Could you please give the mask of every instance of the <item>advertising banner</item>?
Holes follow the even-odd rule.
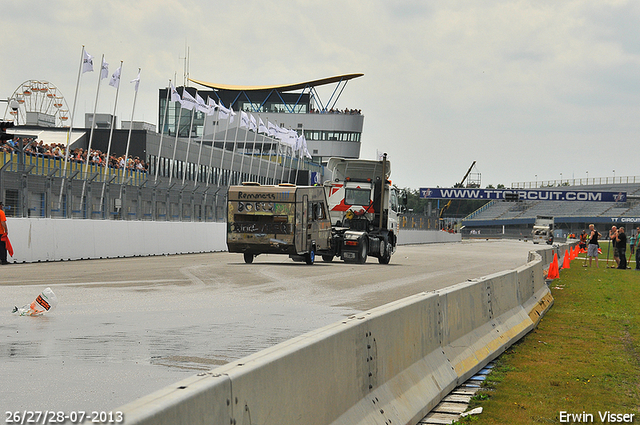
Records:
[[[579,201],[602,202],[626,202],[627,198],[627,192],[587,191],[581,191],[558,189],[490,189],[468,188],[420,188],[420,199],[462,199],[511,200],[536,201],[540,200],[555,201]]]

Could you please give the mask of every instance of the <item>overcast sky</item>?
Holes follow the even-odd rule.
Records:
[[[190,76],[195,79],[230,85],[264,85],[294,83],[348,73],[365,73],[347,84],[337,107],[361,109],[365,117],[360,157],[374,159],[376,150],[387,151],[392,162],[392,182],[402,187],[450,187],[460,181],[473,161],[477,161],[474,172],[481,173],[482,187],[515,182],[591,177],[640,176],[640,2],[623,0],[523,1],[449,0],[288,1],[252,0],[237,2],[178,0],[67,0],[45,1],[23,0],[2,3],[2,64],[0,68],[0,98],[6,99],[26,80],[47,80],[57,87],[72,107],[82,46],[94,57],[96,72],[83,74],[77,103],[75,126],[84,126],[84,113],[93,111],[100,58],[103,53],[112,73],[124,60],[118,117],[129,121],[133,102],[133,79],[141,67],[141,80],[134,119],[157,124],[158,90],[176,77],[181,85],[186,45],[190,53]],[[112,113],[115,90],[102,81],[98,112]],[[328,98],[332,90],[320,92]]]

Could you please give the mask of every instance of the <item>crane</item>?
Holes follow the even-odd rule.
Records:
[[[462,179],[460,183],[457,184],[453,187],[464,187],[463,185],[477,161],[473,161],[473,162],[466,173]],[[451,198],[441,209],[439,213],[439,221],[443,221],[443,216],[446,211],[450,206],[452,202]]]

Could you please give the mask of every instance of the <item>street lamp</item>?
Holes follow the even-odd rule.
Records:
[[[562,175],[563,175],[561,171],[560,176],[560,187],[562,184]]]
[[[613,183],[615,183],[615,170],[613,170]]]
[[[589,177],[588,176],[589,172],[587,171],[586,170],[587,182],[587,186],[589,183]]]
[[[537,180],[537,174],[535,174],[536,188],[538,187]]]

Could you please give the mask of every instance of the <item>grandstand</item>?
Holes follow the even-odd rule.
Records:
[[[578,234],[592,222],[604,230],[607,226],[624,224],[628,228],[635,228],[640,225],[640,177],[627,178],[623,176],[618,183],[602,183],[587,185],[569,185],[565,182],[562,186],[548,189],[559,190],[622,192],[627,192],[627,200],[623,202],[556,201],[519,201],[513,202],[502,200],[493,200],[462,219],[462,233],[467,235],[472,234],[489,235],[498,233],[514,236],[528,236],[537,216],[542,215],[555,217],[555,227],[564,235],[572,233]]]

